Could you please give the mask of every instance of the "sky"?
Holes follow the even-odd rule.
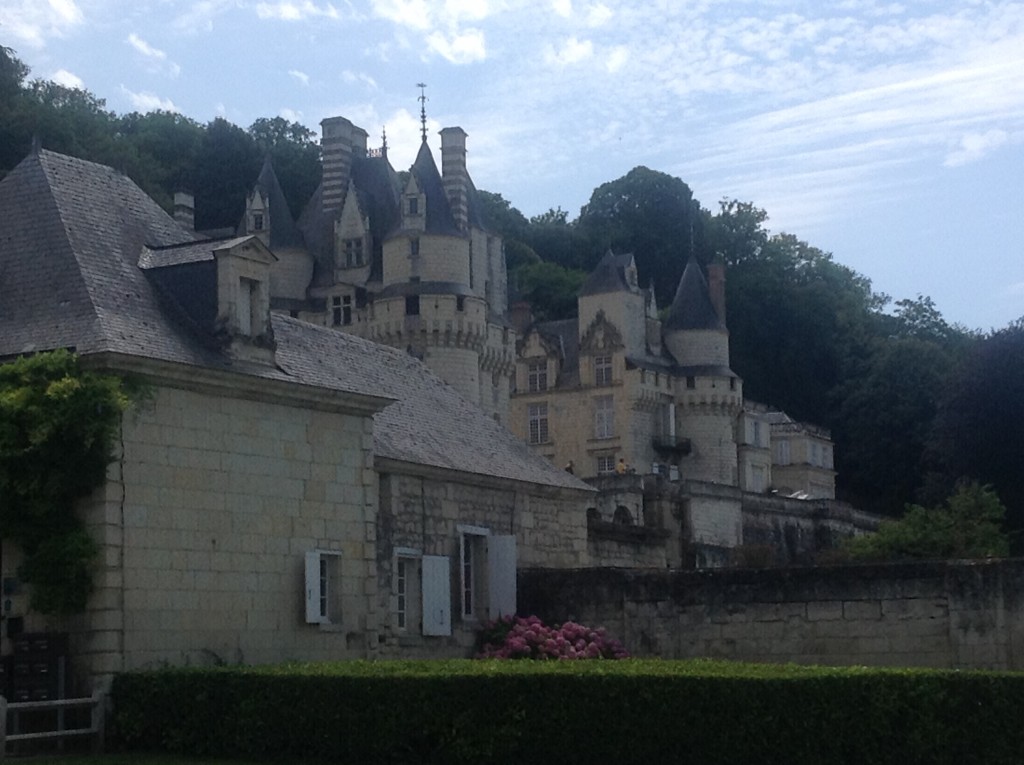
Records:
[[[0,6],[0,38],[38,77],[89,90],[116,113],[170,109],[204,123],[221,116],[245,128],[260,117],[282,116],[318,131],[322,118],[343,115],[368,131],[372,148],[385,128],[394,168],[407,170],[419,146],[419,83],[425,83],[427,123],[438,163],[440,127],[459,125],[468,133],[468,167],[477,187],[501,194],[528,217],[560,206],[574,218],[595,188],[641,165],[682,178],[705,208],[716,212],[723,198],[751,202],[767,212],[770,231],[793,233],[866,277],[893,300],[929,296],[948,321],[987,331],[1024,316],[1024,3],[995,0],[838,0],[827,2],[768,0],[267,0],[4,0]]]

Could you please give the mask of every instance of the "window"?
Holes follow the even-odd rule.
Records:
[[[548,424],[548,408],[547,403],[528,404],[528,421],[529,443],[536,444],[547,443],[549,439]]]
[[[761,446],[761,422],[755,419],[752,423],[752,444],[755,446]]]
[[[246,336],[251,336],[262,333],[262,323],[261,318],[258,314],[260,304],[259,295],[259,281],[240,277],[238,297],[238,318],[239,334]]]
[[[501,616],[514,614],[516,610],[516,541],[513,535],[492,535],[487,528],[459,525],[460,569],[459,587],[462,617],[466,620],[496,619]]]
[[[348,295],[343,296],[332,296],[332,322],[333,326],[350,325],[352,322],[352,297]]]
[[[264,228],[264,218],[263,214],[258,213],[253,215],[253,231],[262,231]]]
[[[451,594],[449,558],[445,556],[423,556],[419,550],[399,547],[395,549],[393,588],[393,625],[398,632],[408,634],[451,635]]]
[[[750,479],[751,477],[749,491],[758,493],[766,491],[767,486],[767,472],[765,466],[761,465],[752,465],[751,468]]]
[[[531,392],[545,391],[548,387],[547,380],[547,358],[528,362],[528,390]]]
[[[361,238],[347,239],[344,242],[346,268],[347,267],[363,266],[363,242]]]
[[[465,297],[461,295],[456,297],[456,312],[463,312],[465,309]]]
[[[598,439],[605,439],[614,437],[614,400],[612,396],[601,396],[594,399],[594,406],[595,424],[594,437]]]
[[[420,299],[418,295],[408,295],[405,300],[406,305],[405,310],[405,314],[408,316],[418,316],[420,313]]]
[[[340,584],[341,554],[335,551],[315,550],[305,553],[306,623],[326,624],[341,624],[341,588]]]
[[[420,242],[419,238],[410,238],[410,254],[413,258],[419,256],[420,252]]]
[[[790,444],[788,440],[780,440],[775,444],[774,455],[774,460],[776,464],[783,465],[790,465]]]
[[[612,356],[599,356],[594,358],[594,365],[595,385],[600,386],[607,386],[612,384]]]
[[[409,197],[407,201],[407,209],[409,215],[418,215],[419,213],[418,201],[419,201],[418,197]]]
[[[614,473],[615,469],[615,455],[603,455],[597,457],[597,474],[603,474]]]
[[[691,376],[686,376],[686,389],[695,389],[696,385],[695,377]]]

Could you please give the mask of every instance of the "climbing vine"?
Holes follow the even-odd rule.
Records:
[[[92,571],[99,549],[75,511],[76,502],[104,484],[119,429],[120,417],[127,407],[142,394],[142,389],[119,378],[83,370],[76,355],[62,349],[25,357],[0,366],[0,537],[15,544],[25,556],[18,576],[31,587],[31,608],[44,613],[71,613],[83,610],[93,587]]]

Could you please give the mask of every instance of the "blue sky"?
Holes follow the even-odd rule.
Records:
[[[768,212],[770,230],[795,234],[871,279],[876,289],[897,298],[929,295],[948,320],[987,331],[1024,315],[1024,2],[840,0],[836,2],[614,0],[366,0],[361,2],[214,0],[4,0],[0,10],[0,39],[41,77],[88,88],[117,113],[171,108],[202,122],[222,116],[244,127],[260,117],[284,116],[317,130],[322,118],[342,114],[368,130],[374,146],[384,125],[396,169],[409,166],[418,146],[418,82],[426,82],[432,147],[441,126],[460,125],[469,135],[469,168],[478,187],[501,193],[528,216],[560,206],[574,218],[595,187],[641,164],[683,178],[704,206],[714,211],[723,197],[751,201]]]

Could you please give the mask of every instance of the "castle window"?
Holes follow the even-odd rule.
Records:
[[[594,421],[595,425],[594,436],[597,439],[605,439],[614,437],[614,400],[612,396],[601,396],[594,399]]]
[[[612,356],[598,356],[594,358],[594,377],[596,386],[608,386],[612,384]]]
[[[607,474],[615,472],[615,455],[601,455],[596,458],[597,474]]]
[[[754,446],[761,446],[761,424],[759,420],[754,420],[752,424],[753,425],[752,432],[752,442]]]
[[[774,462],[779,465],[789,465],[791,461],[790,444],[788,440],[780,440],[775,444],[774,455]]]
[[[528,405],[528,421],[529,443],[534,444],[547,443],[549,439],[548,422],[548,408],[547,403],[539,403]]]
[[[344,242],[346,267],[355,267],[363,265],[363,242],[360,237],[355,239],[346,239]]]
[[[352,322],[352,300],[351,296],[346,295],[344,296],[333,296],[332,301],[332,322],[333,326],[350,325]]]
[[[262,231],[264,228],[264,216],[258,213],[253,215],[253,231]]]
[[[547,359],[528,362],[528,390],[531,392],[537,392],[546,390],[548,386],[547,377]]]
[[[686,389],[695,389],[696,385],[696,381],[694,376],[686,376]]]
[[[461,295],[456,297],[456,311],[461,312],[465,311],[465,297]]]
[[[406,296],[405,303],[406,301],[405,314],[408,316],[416,316],[420,315],[420,297],[417,295]]]
[[[420,240],[417,238],[410,238],[410,254],[413,258],[419,256],[420,252]]]
[[[419,201],[418,197],[409,197],[407,201],[407,210],[409,215],[418,215],[419,213],[418,201]]]
[[[260,306],[259,293],[259,282],[245,278],[240,278],[239,282],[238,303],[238,311],[237,316],[239,334],[250,337],[262,333],[262,318],[259,313]]]

